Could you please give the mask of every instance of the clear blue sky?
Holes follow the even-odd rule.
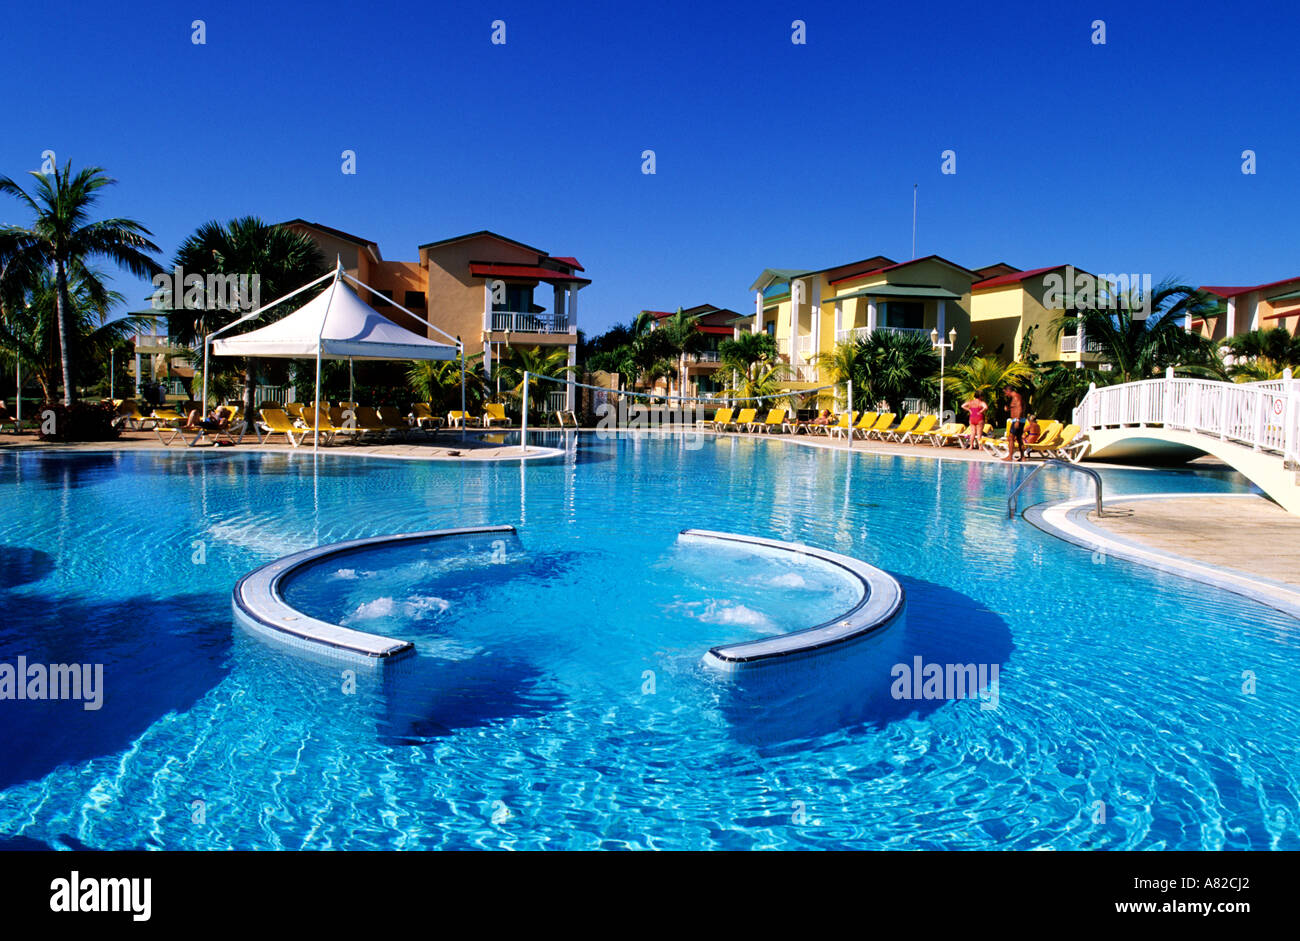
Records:
[[[909,258],[913,183],[920,183],[918,254],[939,253],[971,268],[1001,260],[1026,268],[1069,262],[1099,272],[1143,272],[1206,284],[1251,284],[1299,274],[1300,127],[1294,52],[1300,17],[1293,4],[1169,5],[1096,0],[1084,3],[818,3],[690,4],[230,3],[150,3],[12,7],[0,37],[5,133],[0,139],[0,171],[16,178],[39,165],[41,151],[106,168],[119,180],[104,209],[144,221],[168,256],[200,222],[252,213],[274,222],[300,216],[377,240],[386,258],[414,260],[419,243],[486,228],[582,262],[595,282],[580,295],[580,324],[591,335],[643,308],[668,309],[704,302],[751,310],[748,286],[763,267],[819,267],[878,254]],[[115,286],[133,298],[147,296],[147,284],[120,277]],[[27,222],[17,202],[2,201],[0,222]],[[345,148],[357,151],[357,175],[339,172]],[[957,174],[939,173],[944,149],[957,152]],[[1257,151],[1257,175],[1240,172],[1244,149]],[[206,21],[207,44],[192,45],[190,23]],[[1094,19],[1106,21],[1107,45],[1090,43]],[[494,19],[506,21],[506,45],[489,42]],[[794,19],[806,21],[807,45],[790,42]],[[657,174],[640,172],[644,149],[657,152]]]

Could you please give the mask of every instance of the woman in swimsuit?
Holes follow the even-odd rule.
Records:
[[[970,436],[968,440],[969,447],[976,448],[982,435],[988,405],[977,392],[967,402],[963,403],[961,407],[968,412],[968,419],[970,426]]]

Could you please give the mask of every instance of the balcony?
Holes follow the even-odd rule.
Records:
[[[491,329],[495,332],[531,333],[536,334],[565,334],[573,332],[568,316],[557,317],[552,314],[539,314],[510,311],[491,311]]]
[[[854,341],[867,338],[872,332],[867,326],[836,331],[836,342]],[[915,328],[884,326],[876,326],[877,332],[905,335],[908,334],[924,336],[928,338],[931,332],[929,328]]]
[[[716,351],[704,351],[686,354],[686,359],[688,363],[694,363],[715,364],[720,362],[720,354]]]
[[[1060,338],[1060,353],[1079,353],[1079,337],[1076,335],[1062,335]],[[1101,346],[1096,340],[1085,338],[1084,348],[1085,354],[1096,354],[1102,352]]]

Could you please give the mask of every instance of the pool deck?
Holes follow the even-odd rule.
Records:
[[[1088,523],[1108,534],[1156,550],[1300,588],[1300,519],[1263,496],[1253,495],[1172,497],[1122,502],[1123,515],[1108,515],[1098,518],[1094,510],[1086,515]]]

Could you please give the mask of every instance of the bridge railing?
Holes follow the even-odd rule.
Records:
[[[1138,381],[1100,388],[1093,385],[1074,412],[1074,422],[1086,431],[1109,428],[1157,426],[1193,432],[1231,441],[1258,450],[1274,452],[1291,462],[1300,458],[1300,380],[1292,380],[1288,369],[1281,380],[1245,384],[1174,377],[1171,369],[1164,378]]]

